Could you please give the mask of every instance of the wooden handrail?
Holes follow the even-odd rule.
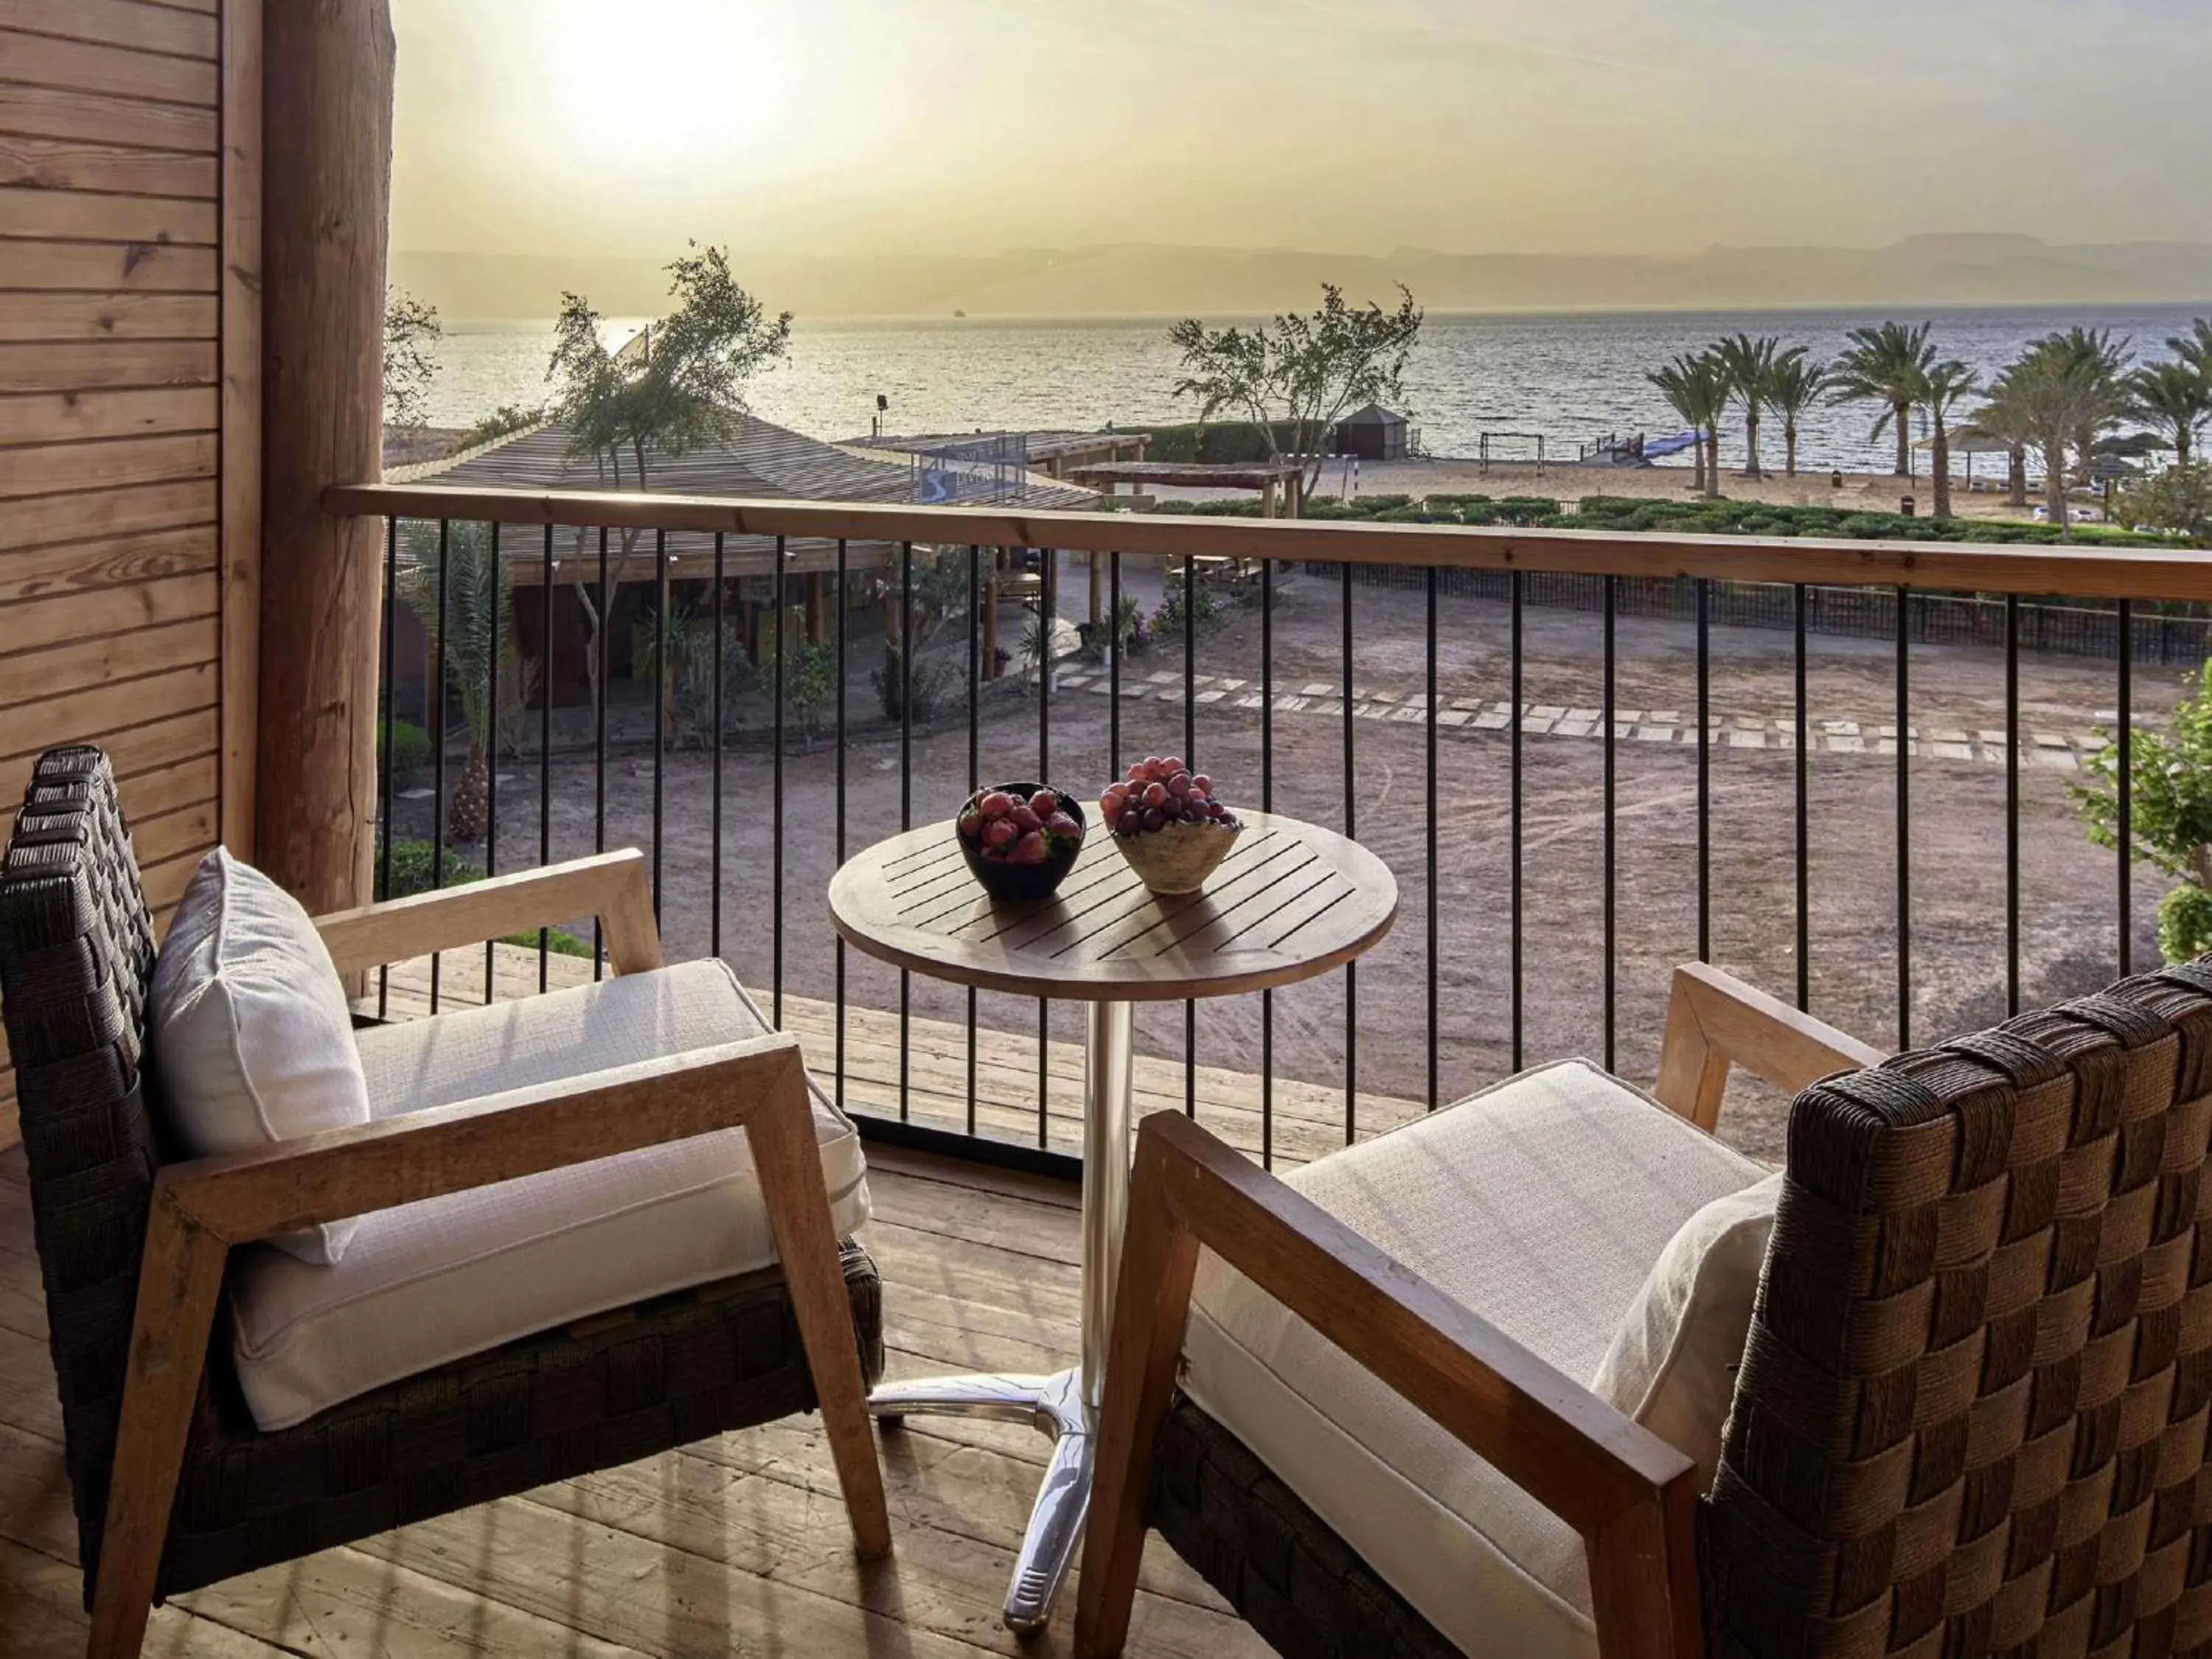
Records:
[[[1850,586],[1905,586],[1926,589],[2111,599],[2212,599],[2212,555],[2190,549],[2117,550],[2071,544],[2016,545],[1678,535],[1589,531],[1041,511],[628,494],[460,489],[422,483],[337,485],[325,491],[324,506],[331,514],[757,536],[917,542],[1175,556],[1194,555],[1289,562],[1337,562]]]

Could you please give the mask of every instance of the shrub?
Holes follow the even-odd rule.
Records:
[[[504,404],[490,415],[481,419],[461,435],[453,447],[457,453],[540,424],[549,417],[544,408]]]
[[[389,891],[386,877],[386,861],[380,844],[373,866],[374,897],[378,901],[410,896],[438,887],[461,886],[482,878],[482,872],[463,855],[448,846],[442,852],[442,879],[434,880],[432,873],[441,866],[434,860],[434,843],[428,841],[402,839],[391,842]]]
[[[917,660],[909,674],[902,673],[900,655],[895,649],[887,652],[884,665],[872,672],[872,679],[885,718],[895,720],[902,720],[905,708],[910,707],[913,720],[926,724],[933,721],[960,676],[951,663]]]
[[[390,757],[392,787],[396,790],[410,787],[432,759],[429,736],[421,726],[409,720],[391,721]],[[380,771],[385,763],[386,750],[386,726],[380,720],[376,728],[377,763]]]

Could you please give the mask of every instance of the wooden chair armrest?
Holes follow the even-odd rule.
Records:
[[[798,1113],[811,1144],[811,1104],[799,1040],[788,1035],[775,1036],[700,1049],[255,1148],[166,1165],[155,1178],[156,1203],[170,1202],[194,1224],[230,1245],[750,1123],[764,1115]]]
[[[1692,1527],[1698,1475],[1692,1461],[1498,1331],[1194,1122],[1174,1114],[1156,1114],[1140,1127],[1115,1305],[1091,1515],[1080,1581],[1077,1651],[1103,1656],[1121,1650],[1142,1545],[1145,1502],[1158,1432],[1171,1401],[1200,1246],[1211,1249],[1583,1535],[1587,1544],[1600,1645],[1607,1656],[1692,1655],[1698,1631]]]
[[[537,929],[584,915],[594,915],[602,926],[611,965],[617,975],[661,967],[664,962],[644,854],[631,848],[320,916],[314,921],[341,976],[390,963]]]
[[[1704,963],[1688,963],[1674,970],[1655,1095],[1662,1103],[1710,1133],[1717,1124],[1731,1064],[1740,1065],[1790,1095],[1837,1071],[1879,1066],[1887,1054],[1734,976]]]
[[[887,1510],[866,1413],[866,1396],[813,1123],[811,1098],[797,1039],[773,1035],[258,1149],[165,1167],[157,1178],[146,1242],[94,1607],[94,1651],[135,1651],[157,1573],[229,1246],[288,1231],[732,1127],[744,1128],[860,1554],[879,1557],[890,1548]]]

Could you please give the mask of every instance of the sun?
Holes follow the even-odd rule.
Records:
[[[720,163],[768,161],[789,147],[799,116],[797,88],[815,56],[799,9],[745,0],[554,0],[535,16],[546,77],[543,106],[572,163],[693,174]]]

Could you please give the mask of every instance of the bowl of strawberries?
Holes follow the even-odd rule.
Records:
[[[1084,811],[1077,799],[1045,784],[1015,782],[988,787],[969,798],[956,818],[957,836],[972,872],[995,901],[1034,902],[1051,896],[1074,864],[1086,829]]]
[[[1243,826],[1236,815],[1215,797],[1213,782],[1206,775],[1190,771],[1178,757],[1151,757],[1130,765],[1125,777],[1107,787],[1100,799],[1101,816],[1116,846],[1148,890],[1164,895],[1196,893],[1227,855]]]

